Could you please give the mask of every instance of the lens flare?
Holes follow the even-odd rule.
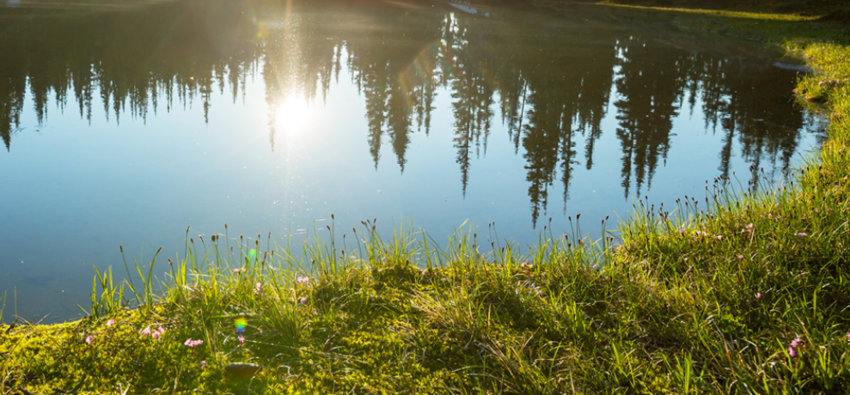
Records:
[[[248,254],[251,259],[255,258],[257,255],[257,253],[255,249],[251,249]]]
[[[247,320],[243,317],[239,317],[235,319],[235,323],[236,329],[237,334],[243,334],[245,329],[247,325]]]

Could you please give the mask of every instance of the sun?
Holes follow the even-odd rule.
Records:
[[[293,96],[290,96],[278,105],[275,115],[275,123],[279,130],[289,133],[302,133],[309,125],[314,111],[305,99]]]

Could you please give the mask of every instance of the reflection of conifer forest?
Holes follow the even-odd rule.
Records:
[[[617,129],[608,131],[620,140],[623,194],[627,197],[651,186],[654,173],[668,158],[674,119],[699,107],[706,117],[706,132],[723,134],[724,148],[718,155],[719,174],[728,174],[733,141],[743,146],[739,156],[754,167],[787,165],[796,149],[806,118],[790,101],[794,73],[769,67],[771,63],[717,50],[689,51],[676,44],[666,32],[629,30],[596,18],[572,18],[566,23],[542,17],[451,14],[452,9],[370,5],[337,5],[327,12],[314,5],[237,2],[201,2],[192,0],[133,10],[68,16],[35,17],[25,10],[5,10],[0,29],[0,131],[7,150],[19,125],[27,89],[39,121],[47,119],[50,102],[90,120],[92,106],[99,105],[118,123],[123,112],[144,120],[160,101],[168,111],[175,106],[202,105],[206,115],[210,110],[209,98],[214,92],[231,94],[236,101],[250,76],[259,71],[265,83],[270,109],[292,91],[320,101],[345,69],[366,101],[368,130],[364,131],[376,168],[382,144],[389,144],[403,173],[411,133],[429,133],[436,94],[442,89],[451,96],[456,157],[464,193],[469,181],[470,158],[485,155],[492,124],[500,121],[507,127],[509,140],[524,160],[534,222],[547,205],[549,186],[563,182],[566,201],[574,168],[594,166],[594,144],[603,133],[601,123],[607,111],[616,111]],[[270,141],[274,149],[275,112],[269,113]],[[576,152],[576,143],[583,139],[584,152]]]

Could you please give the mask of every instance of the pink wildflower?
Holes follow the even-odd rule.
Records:
[[[756,300],[757,299],[760,299],[762,296],[763,295],[759,292],[758,291],[755,295]]]
[[[239,345],[237,346],[242,347],[244,345],[245,339],[243,336],[238,336]]]
[[[297,282],[301,283],[305,283],[309,281],[309,278],[304,276],[300,276],[297,278]]]
[[[301,304],[305,304],[307,302],[308,298],[307,297],[303,297],[299,299],[299,303]]]
[[[205,360],[204,360],[200,362],[200,366],[202,370],[203,369],[205,368],[207,364]]]
[[[143,336],[149,336],[151,335],[151,331],[150,328],[146,328],[142,333]]]
[[[164,328],[160,326],[157,330],[157,331],[159,334],[163,334],[165,333],[165,329]]]
[[[232,270],[234,271],[232,272],[237,273],[242,273],[246,272],[246,268],[237,268]]]
[[[788,347],[787,351],[788,351],[789,356],[792,357],[792,358],[797,356],[797,354],[796,350],[792,347]]]
[[[115,324],[114,319],[111,319],[107,321],[106,326],[109,327],[113,326]]]
[[[737,257],[737,259],[743,259],[744,257],[744,255],[740,254],[738,254]]]
[[[715,236],[718,240],[722,240],[722,235],[718,235],[716,236]]]
[[[793,235],[800,237],[806,237],[808,236],[807,233],[806,233],[800,232],[802,233],[796,233]]]
[[[256,287],[255,291],[258,293],[261,293],[262,291],[262,284],[263,283],[259,282],[257,284],[256,282]]]
[[[158,340],[160,337],[162,335],[158,332],[153,332],[151,336],[154,338],[152,339]]]
[[[684,260],[686,262],[690,261],[689,260],[689,258],[685,257]]]
[[[792,341],[790,345],[792,346],[790,347],[796,348],[803,344],[803,340],[800,338],[798,337],[793,340]]]
[[[90,336],[87,336],[86,340],[85,340],[87,344],[91,344],[93,340],[93,336],[89,335]]]
[[[849,331],[846,335],[846,337],[849,343],[850,341],[850,333]]]
[[[521,264],[521,267],[525,268],[529,268],[533,266],[527,261],[526,261]]]
[[[184,346],[185,345],[192,348],[197,346],[203,344],[203,340],[194,340],[190,338],[184,342]]]

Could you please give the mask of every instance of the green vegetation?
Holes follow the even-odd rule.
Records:
[[[217,236],[209,240],[187,238],[185,259],[168,263],[164,292],[158,294],[153,273],[163,269],[163,261],[137,263],[134,282],[116,286],[109,271],[95,277],[90,318],[57,325],[20,324],[0,327],[0,392],[41,394],[77,390],[81,393],[223,392],[298,393],[706,393],[850,393],[850,289],[850,119],[850,46],[838,29],[810,21],[755,15],[737,17],[696,14],[677,17],[680,25],[698,31],[704,26],[726,23],[727,33],[781,43],[794,53],[802,54],[817,72],[800,79],[798,90],[802,103],[827,114],[831,121],[828,142],[801,168],[790,171],[787,185],[755,188],[724,179],[707,186],[705,196],[685,198],[673,208],[637,206],[610,236],[596,242],[580,238],[576,228],[567,239],[545,238],[530,252],[499,243],[494,228],[488,238],[461,229],[444,248],[435,248],[435,241],[403,225],[388,241],[380,238],[371,222],[340,240],[309,243],[305,262],[299,262],[269,239]],[[237,362],[260,364],[264,369],[254,376],[229,373],[224,366]],[[235,332],[239,316],[248,321],[242,340]],[[120,301],[127,295],[138,308],[129,310]]]
[[[622,10],[622,17],[635,20],[660,20],[670,19],[671,23],[686,31],[698,34],[714,33],[756,42],[778,44],[793,52],[799,51],[807,44],[813,41],[822,42],[848,42],[850,35],[845,25],[836,22],[824,21],[823,17],[815,15],[783,14],[764,13],[735,10],[711,10],[627,5],[627,4],[601,3],[595,6],[609,7],[613,10]]]

